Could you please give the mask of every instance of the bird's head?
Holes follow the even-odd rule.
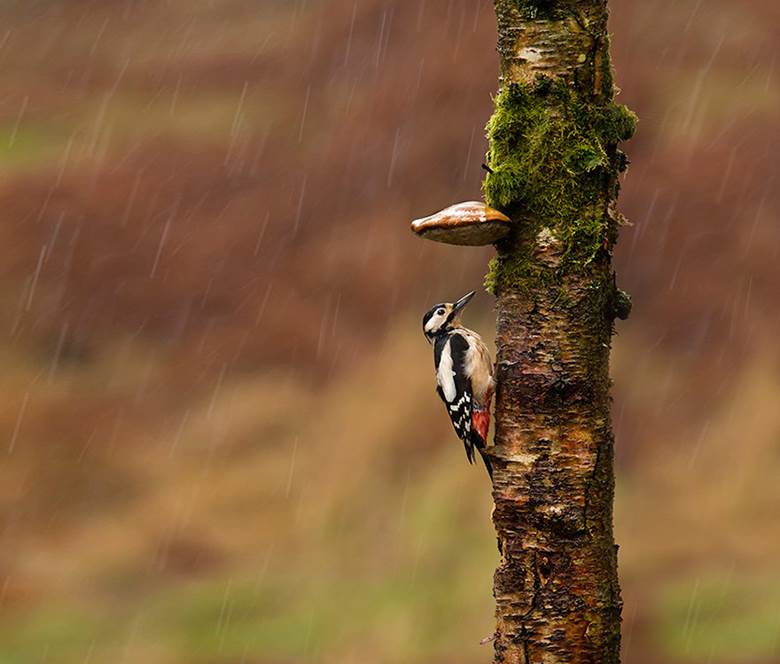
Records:
[[[458,317],[461,311],[475,295],[475,291],[472,291],[453,303],[440,303],[431,308],[423,317],[422,324],[425,337],[431,344],[438,335],[445,333],[458,324]]]

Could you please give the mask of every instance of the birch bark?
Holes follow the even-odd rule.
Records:
[[[496,619],[495,664],[610,664],[619,662],[621,603],[613,529],[613,438],[610,416],[609,352],[614,319],[627,317],[631,301],[616,288],[611,258],[621,218],[616,209],[620,173],[627,162],[617,143],[632,136],[636,119],[628,109],[615,104],[607,27],[607,0],[495,0],[501,78],[495,113],[488,126],[490,145],[484,190],[487,202],[507,213],[517,224],[517,232],[500,244],[486,281],[497,298],[497,388],[494,462],[494,521],[502,557],[494,581]]]

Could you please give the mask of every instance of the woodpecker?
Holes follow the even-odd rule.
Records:
[[[480,453],[489,474],[492,479],[492,467],[486,452],[488,432],[490,421],[490,408],[495,385],[492,361],[488,349],[477,333],[462,326],[459,320],[459,314],[476,293],[472,291],[453,303],[442,303],[436,305],[423,315],[422,324],[425,338],[433,346],[437,391],[446,407],[456,433],[463,442],[469,463],[474,463],[474,448]]]

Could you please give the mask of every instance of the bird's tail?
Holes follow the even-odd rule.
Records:
[[[471,435],[472,451],[474,447],[478,450],[488,473],[491,479],[493,478],[493,470],[485,440],[478,431],[472,430]]]

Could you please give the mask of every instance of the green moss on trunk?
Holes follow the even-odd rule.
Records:
[[[623,105],[585,101],[573,92],[564,80],[538,76],[533,85],[511,83],[503,88],[495,99],[495,111],[487,126],[490,148],[487,159],[492,172],[487,175],[483,187],[486,201],[492,206],[505,211],[519,223],[519,233],[536,235],[546,227],[561,245],[563,258],[559,268],[565,270],[588,265],[600,250],[612,245],[617,232],[617,220],[607,213],[606,205],[617,196],[618,181],[614,174],[626,166],[616,144],[633,136],[637,120],[635,115]],[[539,277],[541,272],[530,256],[522,251],[499,252],[499,257],[492,262],[485,284],[492,293],[497,293],[505,282],[516,283]],[[521,242],[520,246],[530,251],[532,242]]]

